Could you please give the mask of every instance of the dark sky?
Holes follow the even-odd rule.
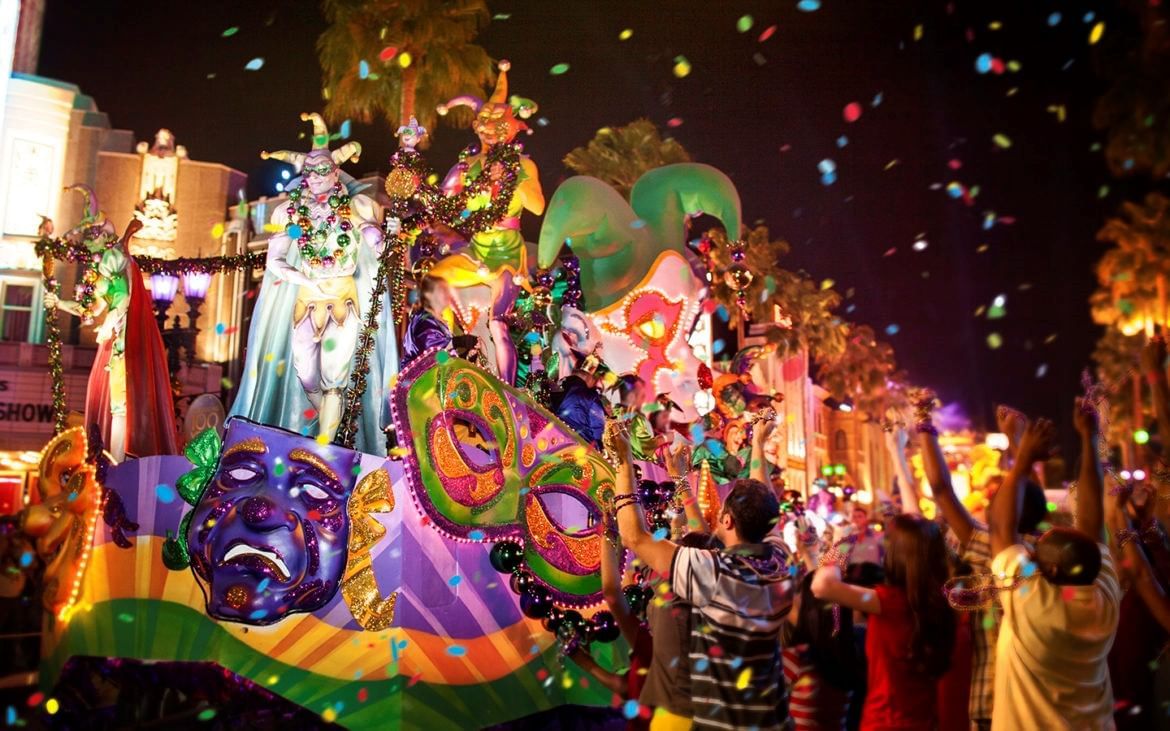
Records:
[[[935,387],[946,401],[959,401],[978,424],[987,424],[995,400],[1066,419],[1098,330],[1089,321],[1086,298],[1094,286],[1092,265],[1102,250],[1093,235],[1126,192],[1107,177],[1090,122],[1092,104],[1104,86],[1094,72],[1089,30],[1100,19],[1108,23],[1104,46],[1121,23],[1110,3],[973,0],[952,3],[881,0],[823,0],[816,12],[800,12],[796,1],[624,0],[490,1],[495,18],[479,39],[493,57],[512,60],[512,92],[537,100],[549,122],[525,143],[540,167],[547,195],[567,173],[559,159],[603,125],[619,125],[643,115],[660,124],[682,120],[671,132],[700,160],[724,169],[740,186],[746,222],[762,220],[794,247],[786,264],[852,293],[845,317],[869,324],[896,348],[899,362],[916,382]],[[254,174],[257,188],[274,178],[257,157],[260,148],[303,147],[298,113],[320,108],[320,80],[313,44],[323,24],[314,0],[204,0],[193,2],[48,0],[40,72],[79,84],[119,126],[147,140],[158,127],[169,126],[195,159],[220,161]],[[388,126],[353,127],[365,150],[358,172],[385,166],[393,141]],[[435,169],[447,169],[471,132],[444,128],[428,156]],[[979,74],[975,62],[983,52],[1020,65],[1017,72]],[[992,322],[973,313],[1005,294],[1007,315]],[[979,191],[971,206],[945,192],[951,181]],[[837,182],[823,186],[817,164],[828,157],[836,163]],[[672,74],[673,59],[681,53],[694,69],[682,80]],[[841,111],[851,101],[864,108],[860,121],[846,124]],[[737,32],[736,20],[747,13],[755,19],[750,32]],[[260,71],[243,69],[254,56],[266,59]],[[920,233],[929,244],[921,253],[911,248]],[[557,62],[571,65],[562,76],[548,73]],[[989,347],[991,333],[1002,336],[1002,347]],[[760,33],[774,24],[774,35],[760,43]],[[231,25],[241,28],[232,38],[220,36]],[[625,27],[634,30],[628,42],[617,38]],[[1049,107],[1067,110],[1063,124]],[[1005,135],[1011,146],[996,145],[996,134]],[[988,212],[998,221],[985,231]]]

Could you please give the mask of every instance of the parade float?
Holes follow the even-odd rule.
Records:
[[[383,206],[339,167],[361,154],[356,142],[330,150],[330,135],[319,115],[303,115],[313,126],[310,151],[263,153],[295,166],[286,204],[274,211],[267,254],[173,260],[129,256],[130,226],[121,237],[90,197],[85,219],[62,238],[41,238],[47,304],[91,321],[106,312],[98,337],[108,354],[90,379],[85,424],[66,428],[57,317],[46,310],[56,434],[40,454],[41,502],[27,509],[23,524],[46,565],[43,687],[49,691],[70,658],[87,657],[215,664],[346,727],[474,727],[503,722],[562,704],[611,705],[611,694],[571,672],[567,652],[584,646],[604,666],[620,665],[615,620],[604,607],[599,572],[615,471],[603,454],[556,417],[547,400],[550,373],[570,373],[580,357],[601,358],[614,373],[633,373],[693,414],[695,393],[711,387],[688,343],[709,275],[686,254],[689,217],[713,215],[734,235],[740,228],[739,198],[727,176],[703,164],[672,165],[643,175],[627,201],[599,180],[580,176],[563,182],[546,206],[535,167],[516,138],[536,105],[507,93],[504,64],[490,100],[462,97],[443,107],[471,106],[477,139],[438,186],[416,145],[427,132],[413,123],[399,130]],[[204,431],[179,449],[169,394],[151,375],[166,371],[140,273],[217,273],[247,268],[265,269],[247,346],[242,381],[225,426]],[[74,301],[59,297],[53,262],[77,263],[83,272]],[[545,216],[533,263],[518,225],[523,212]],[[448,299],[427,295],[411,306],[411,289],[450,293]],[[645,589],[633,585],[630,598],[645,602]]]

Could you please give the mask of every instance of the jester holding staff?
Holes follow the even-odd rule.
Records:
[[[243,376],[231,413],[263,423],[309,434],[316,420],[315,436],[324,441],[332,440],[339,426],[343,401],[363,324],[363,314],[370,305],[378,263],[384,245],[380,211],[373,199],[359,192],[364,188],[339,168],[343,162],[357,160],[362,149],[354,140],[330,151],[330,134],[320,114],[301,114],[302,120],[313,122],[312,148],[307,154],[293,151],[263,152],[262,157],[292,164],[301,176],[290,184],[288,202],[272,211],[271,223],[276,232],[269,238],[266,271],[251,324]],[[385,454],[383,390],[397,363],[393,333],[380,327],[374,338],[357,437],[357,449],[374,454]],[[387,232],[396,235],[398,221],[387,221]]]

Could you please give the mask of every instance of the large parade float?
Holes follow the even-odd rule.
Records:
[[[518,140],[533,104],[508,94],[505,63],[489,100],[461,96],[439,110],[472,107],[476,138],[445,177],[434,177],[418,147],[426,132],[415,123],[400,129],[382,205],[340,168],[361,153],[355,141],[336,146],[318,114],[302,116],[312,127],[310,150],[264,153],[296,168],[287,201],[272,213],[267,253],[168,261],[129,254],[134,225],[119,232],[87,189],[85,218],[61,237],[41,237],[47,307],[67,311],[97,329],[101,348],[89,380],[84,423],[69,424],[60,374],[58,318],[46,311],[56,433],[40,455],[41,502],[28,507],[22,523],[46,565],[43,688],[48,692],[75,657],[212,664],[346,727],[474,727],[503,722],[562,704],[609,705],[611,693],[567,673],[566,650],[586,647],[603,666],[613,667],[618,630],[602,599],[599,565],[615,471],[598,445],[556,416],[547,395],[558,378],[600,361],[615,373],[636,373],[681,422],[695,420],[696,393],[711,393],[711,376],[688,344],[711,276],[743,281],[742,271],[711,272],[686,244],[696,215],[714,217],[734,240],[741,228],[738,196],[727,176],[703,164],[674,164],[645,173],[626,198],[594,177],[569,178],[546,200],[536,168]],[[210,275],[247,268],[265,270],[252,318],[242,379],[225,421],[179,444],[160,337],[143,282],[149,274]],[[73,263],[82,271],[75,293],[60,293],[52,270]],[[519,222],[524,215],[544,215],[538,242],[525,242]],[[718,494],[705,484],[699,498],[708,511]],[[667,478],[648,460],[643,476]]]

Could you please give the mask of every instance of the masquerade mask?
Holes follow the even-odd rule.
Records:
[[[206,597],[208,613],[216,618],[253,624],[270,624],[294,612],[311,612],[325,605],[335,594],[345,568],[349,520],[346,508],[354,484],[358,453],[331,445],[321,445],[313,439],[236,417],[228,421],[225,437],[214,467],[197,462],[196,472],[202,470],[207,482],[182,531],[189,545],[191,565]]]

